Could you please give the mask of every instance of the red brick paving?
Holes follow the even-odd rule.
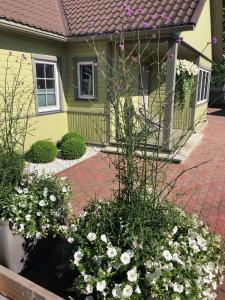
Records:
[[[177,190],[183,194],[178,203],[182,205],[187,212],[197,213],[206,224],[210,225],[210,229],[220,235],[225,242],[225,111],[218,109],[209,109],[208,116],[208,123],[203,131],[204,136],[201,142],[192,152],[182,165],[172,165],[171,177],[182,169],[187,169],[206,161],[210,161],[184,174],[177,184]],[[107,156],[102,154],[99,154],[62,172],[59,175],[68,177],[69,182],[71,183],[74,194],[73,203],[73,207],[76,214],[78,214],[91,198],[97,197],[104,198],[110,197],[113,188],[115,177],[113,169]],[[220,290],[218,300],[225,300],[225,284]]]

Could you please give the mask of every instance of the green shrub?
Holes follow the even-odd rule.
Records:
[[[50,141],[46,140],[40,140],[42,141],[38,141],[32,145],[27,155],[28,159],[29,160],[34,163],[47,163],[52,161],[55,160],[55,159],[57,155],[57,148],[55,145],[55,144]]]
[[[87,295],[92,299],[100,300],[117,298],[138,300],[145,299],[216,299],[216,291],[218,284],[222,282],[222,275],[224,271],[224,253],[218,237],[214,234],[210,233],[207,227],[195,217],[189,217],[181,210],[166,202],[160,204],[154,209],[151,201],[133,201],[133,203],[124,203],[118,200],[105,203],[92,203],[77,220],[71,220],[71,225],[65,230],[59,227],[59,231],[67,240],[71,255],[68,259],[75,269],[74,276],[74,285],[76,289],[76,293],[72,295],[75,299],[85,299]],[[210,294],[210,298],[204,296]]]
[[[18,183],[19,182],[23,172],[25,166],[25,162],[23,156],[20,154],[16,152],[12,151],[13,152],[4,152],[0,154],[0,184],[4,186],[7,185],[13,185]]]
[[[85,152],[86,149],[85,144],[80,138],[71,138],[62,143],[61,150],[61,154],[64,159],[73,160],[73,159],[77,159],[83,156]]]
[[[85,142],[83,137],[79,134],[75,132],[70,132],[66,134],[62,137],[61,144],[62,144],[67,140],[73,138],[83,141],[83,143]]]

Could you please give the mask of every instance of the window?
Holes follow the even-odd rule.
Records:
[[[206,70],[202,69],[201,68],[198,77],[198,87],[197,100],[197,104],[204,102],[208,100],[209,93],[210,81],[210,72]]]
[[[95,71],[94,69],[95,65],[93,61],[90,61],[86,62],[78,62],[77,65],[77,75],[78,83],[77,81],[78,98],[81,99],[94,99],[95,97]]]
[[[58,110],[60,109],[59,94],[59,85],[58,76],[57,63],[55,62],[40,61],[36,60],[35,62],[36,72],[36,76],[37,98],[37,102],[38,112],[45,112]]]

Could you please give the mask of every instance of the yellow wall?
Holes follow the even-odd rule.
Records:
[[[212,47],[210,43],[212,38],[211,35],[212,35],[211,30],[211,21],[210,4],[210,0],[207,0],[204,6],[202,13],[194,30],[195,31],[191,31],[183,32],[181,35],[186,43],[188,44],[198,51],[203,54],[210,59],[212,59]],[[217,0],[212,0],[215,1]]]
[[[13,82],[13,77],[18,71],[19,65],[18,61],[24,53],[26,59],[23,60],[21,75],[21,79],[24,75],[25,88],[26,90],[35,88],[34,87],[32,64],[32,54],[50,55],[60,57],[65,62],[65,47],[59,43],[51,42],[47,40],[36,39],[34,38],[29,38],[23,35],[6,33],[0,30],[0,38],[1,42],[0,51],[0,87],[4,87],[5,72],[5,68],[7,64],[7,58],[9,61],[9,74],[6,78],[10,87]],[[35,109],[35,96],[32,102],[32,106],[30,124],[32,125],[31,134],[27,135],[26,146],[26,150],[34,141],[42,139],[49,139],[56,143],[68,130],[67,114],[64,112],[41,115],[37,115]],[[65,63],[62,63],[62,81],[61,100],[63,109],[67,109],[67,104],[65,100],[64,92],[64,88],[66,80],[66,74]]]

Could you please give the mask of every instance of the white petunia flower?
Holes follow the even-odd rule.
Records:
[[[170,252],[168,250],[164,250],[163,253],[163,255],[166,260],[167,261],[171,261],[172,260],[172,256]]]
[[[93,278],[93,276],[86,274],[84,274],[84,280],[86,283],[90,282]]]
[[[74,255],[74,263],[77,267],[78,266],[80,261],[82,260],[83,256],[83,255],[82,251],[79,250],[75,252]]]
[[[90,294],[93,293],[93,286],[91,284],[87,284],[86,289],[86,294]]]
[[[97,237],[95,233],[91,232],[87,235],[87,238],[90,242],[95,241]]]
[[[103,234],[102,236],[101,234],[101,239],[103,242],[107,243],[107,238],[105,234]]]
[[[120,258],[121,262],[125,265],[128,265],[130,262],[131,258],[129,253],[128,252],[124,252],[121,256]]]
[[[49,199],[53,202],[57,201],[56,200],[56,196],[54,195],[50,195]]]
[[[69,236],[68,241],[69,243],[73,243],[74,242],[74,238],[70,237]]]
[[[46,198],[48,194],[48,188],[46,186],[43,190],[43,196]]]
[[[47,205],[46,204],[45,200],[41,200],[40,202],[39,200],[39,206],[43,207]]]
[[[132,282],[136,282],[138,278],[137,268],[136,267],[132,269],[127,272],[127,277],[128,281]]]
[[[135,291],[137,294],[141,294],[141,291],[139,285],[137,285]]]
[[[179,294],[183,293],[184,289],[184,286],[180,284],[175,282],[175,283],[172,284],[172,289],[173,287],[174,292],[179,293],[181,293]]]
[[[24,188],[23,191],[24,194],[28,194],[29,192],[28,188]]]
[[[66,193],[67,192],[67,188],[65,187],[63,187],[62,190],[63,193]]]
[[[107,251],[107,253],[106,253],[109,258],[113,258],[117,256],[117,252],[116,248],[112,247],[109,247]]]
[[[42,235],[41,232],[37,232],[36,234],[36,238],[39,239],[43,236]]]
[[[124,298],[130,298],[131,297],[133,293],[133,289],[131,285],[127,285],[123,288],[122,295]]]
[[[41,216],[42,215],[42,211],[41,213],[40,211],[36,213],[37,216]]]
[[[173,233],[174,236],[177,232],[178,230],[178,227],[176,225],[173,229],[172,233]]]
[[[122,298],[123,294],[122,296],[122,290],[120,286],[121,285],[116,284],[112,291],[112,294],[114,298]]]
[[[105,290],[106,286],[106,281],[104,280],[102,281],[97,283],[96,287],[97,291],[102,292]]]
[[[77,225],[73,224],[69,227],[75,232],[76,232],[78,228],[77,229]]]
[[[25,217],[26,221],[30,221],[31,219],[31,215],[29,214],[28,213]]]

